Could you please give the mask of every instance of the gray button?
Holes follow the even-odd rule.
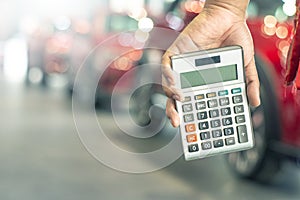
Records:
[[[215,109],[217,110],[210,110],[209,113],[210,118],[218,117],[219,115],[219,110]]]
[[[239,103],[243,102],[242,95],[236,95],[238,96],[233,96],[233,103],[236,103],[234,104]]]
[[[238,138],[239,143],[243,143],[248,142],[247,129],[245,125],[240,125],[242,126],[237,126]]]
[[[184,112],[189,112],[193,110],[192,105],[193,104],[186,104],[182,106],[183,113]]]
[[[205,150],[213,148],[212,147],[212,145],[210,141],[206,142],[204,142],[201,144],[202,150]]]
[[[214,128],[222,126],[221,125],[221,123],[219,119],[215,120],[213,120],[209,123],[211,123],[211,127]]]
[[[213,130],[212,133],[213,138],[221,137],[222,135],[222,130],[220,129],[216,130]]]
[[[235,143],[235,138],[233,137],[229,137],[231,138],[226,138],[225,140],[225,144],[228,145],[234,145]]]
[[[194,121],[194,117],[193,114],[187,114],[183,116],[184,118],[184,122],[190,122]]]
[[[227,97],[223,98],[221,98],[220,97],[219,102],[221,106],[229,105],[229,98]]]
[[[216,99],[212,99],[214,100],[209,100],[208,103],[208,107],[211,108],[219,106],[218,105],[218,103]]]
[[[198,102],[194,105],[196,105],[196,109],[199,110],[207,108],[206,107],[205,101],[201,101],[203,102]]]

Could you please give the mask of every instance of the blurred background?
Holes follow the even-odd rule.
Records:
[[[28,200],[73,199],[206,199],[300,199],[300,148],[299,105],[294,95],[284,88],[282,75],[285,70],[285,63],[293,27],[293,17],[296,11],[295,0],[251,0],[248,9],[248,24],[255,43],[256,60],[261,81],[262,106],[252,110],[253,125],[256,136],[256,147],[249,151],[188,162],[181,156],[168,166],[150,173],[132,174],[119,171],[100,163],[82,140],[73,116],[80,116],[81,128],[86,131],[96,131],[90,128],[96,115],[99,124],[113,144],[127,151],[142,153],[153,151],[168,145],[178,132],[171,127],[164,113],[166,98],[162,92],[161,83],[160,59],[164,51],[174,40],[178,34],[203,8],[204,1],[196,0],[25,0],[0,0],[0,161],[0,199],[7,200],[23,199]],[[71,101],[82,109],[74,114]],[[133,128],[132,123],[145,128],[142,133],[139,128]],[[108,156],[118,160],[118,155],[110,154],[108,149]],[[129,135],[125,133],[128,129],[134,132]],[[116,114],[121,123],[116,123]],[[142,137],[131,137],[140,133]],[[157,134],[151,135],[158,128]],[[98,146],[104,145],[100,140]]]

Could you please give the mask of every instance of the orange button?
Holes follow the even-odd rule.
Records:
[[[195,142],[197,141],[197,135],[195,134],[189,134],[191,135],[187,135],[186,138],[188,143]]]
[[[186,132],[192,132],[196,131],[196,127],[195,124],[187,124],[185,127]]]

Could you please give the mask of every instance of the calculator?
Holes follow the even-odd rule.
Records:
[[[171,57],[172,64],[172,68],[175,73],[176,87],[181,91],[184,96],[184,102],[176,101],[176,107],[180,117],[180,130],[184,155],[186,160],[192,160],[220,154],[234,152],[248,149],[254,146],[253,132],[251,120],[251,115],[246,94],[246,88],[242,47],[238,46],[230,46],[220,48],[180,54]]]

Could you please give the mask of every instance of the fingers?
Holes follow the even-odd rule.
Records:
[[[166,106],[166,114],[168,118],[169,118],[171,123],[173,127],[178,127],[180,123],[180,119],[175,107],[175,103],[173,99],[169,98],[168,98]]]
[[[256,107],[260,105],[260,94],[259,89],[260,85],[256,67],[255,64],[254,58],[252,58],[252,59],[246,67],[245,70],[246,79],[247,87],[247,93],[250,105],[254,107]]]
[[[175,76],[173,71],[171,68],[171,55],[175,55],[173,53],[176,52],[177,51],[171,51],[174,52],[168,51],[163,55],[162,60],[162,82],[163,88],[167,96],[176,100],[181,101],[183,100],[183,96],[179,89],[175,87]]]

